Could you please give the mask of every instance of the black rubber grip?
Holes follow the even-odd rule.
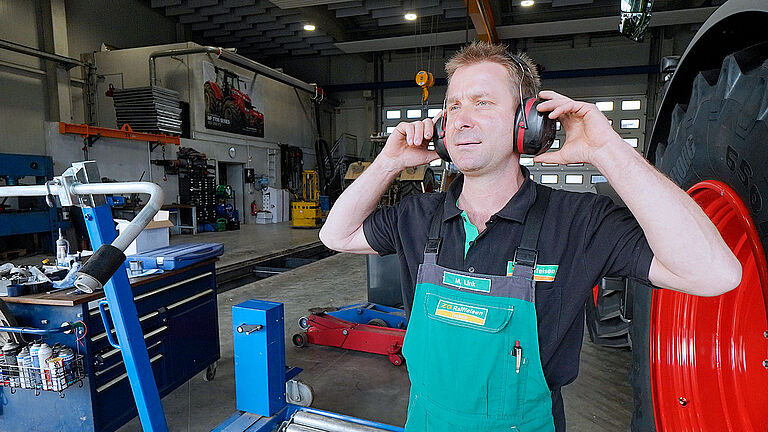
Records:
[[[118,269],[123,267],[126,257],[122,251],[111,245],[103,244],[84,265],[79,273],[84,273],[94,278],[104,285]]]

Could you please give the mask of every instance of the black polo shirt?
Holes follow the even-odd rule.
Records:
[[[538,242],[540,265],[559,265],[553,282],[536,282],[536,305],[542,366],[550,389],[555,390],[575,380],[578,373],[579,357],[583,334],[585,302],[594,286],[605,276],[626,276],[648,283],[648,274],[653,254],[639,225],[627,208],[616,206],[610,198],[594,194],[552,190]],[[500,212],[491,217],[486,226],[464,256],[465,237],[460,209],[456,205],[463,183],[463,175],[453,181],[445,194],[441,252],[437,263],[444,267],[483,274],[506,275],[508,262],[512,260],[521,239],[524,218],[536,197],[536,188],[526,168],[522,167],[526,181]],[[370,246],[381,255],[397,253],[400,261],[404,304],[409,314],[413,301],[418,267],[422,262],[431,219],[444,193],[412,195],[393,206],[378,209],[366,219],[363,226],[365,236]]]

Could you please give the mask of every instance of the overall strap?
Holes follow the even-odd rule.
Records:
[[[444,210],[445,195],[443,195],[439,202],[435,213],[432,218],[430,226],[429,233],[424,252],[424,264],[437,264],[437,259],[442,241],[441,236],[441,232]]]
[[[521,265],[529,267],[532,269],[536,266],[538,256],[538,252],[537,248],[539,235],[551,192],[550,188],[536,184],[537,191],[537,195],[534,203],[529,210],[526,216],[520,245],[516,250],[514,259],[516,268]]]

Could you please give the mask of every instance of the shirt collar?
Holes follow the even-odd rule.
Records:
[[[536,191],[535,184],[530,178],[530,172],[526,167],[520,166],[521,170],[525,180],[519,189],[510,199],[507,203],[496,215],[503,218],[523,223],[529,209],[536,199]],[[443,220],[446,221],[461,214],[462,210],[458,208],[456,204],[463,187],[464,175],[460,173],[455,180],[451,182],[446,192],[446,198],[444,204],[444,212]]]

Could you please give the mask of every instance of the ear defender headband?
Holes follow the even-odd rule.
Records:
[[[513,144],[516,151],[521,154],[536,156],[543,153],[550,149],[555,137],[555,121],[549,118],[547,113],[541,113],[536,108],[542,101],[533,96],[524,100],[522,85],[527,70],[529,75],[533,80],[533,73],[525,62],[517,56],[510,53],[510,57],[520,66],[521,74],[519,82],[519,88],[520,102],[515,115],[515,123],[513,137]],[[433,137],[435,149],[439,156],[447,162],[452,162],[444,141],[446,128],[445,123],[447,103],[444,99],[443,114],[436,122]]]

